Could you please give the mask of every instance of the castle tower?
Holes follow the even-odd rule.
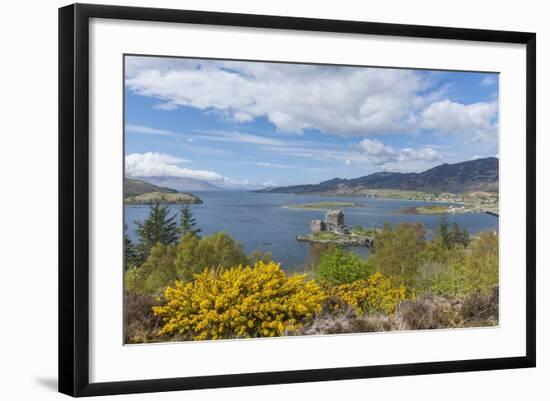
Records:
[[[328,229],[330,230],[335,228],[344,226],[344,215],[342,211],[341,210],[331,209],[326,213],[325,218],[326,224]]]

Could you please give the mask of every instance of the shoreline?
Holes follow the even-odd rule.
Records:
[[[461,204],[461,207],[426,206],[416,207],[407,208],[401,209],[400,213],[404,215],[444,215],[467,214],[487,214],[499,218],[499,213],[498,209],[492,211],[491,208],[484,208],[477,205],[471,205],[465,204]]]
[[[328,239],[318,239],[310,234],[305,235],[300,235],[296,236],[296,240],[300,242],[304,242],[326,244],[335,244],[343,246],[354,247],[361,247],[372,248],[374,243],[374,239],[370,237],[356,236],[341,236],[340,238]]]
[[[439,198],[427,200],[425,199],[412,199],[408,197],[389,197],[365,195],[353,194],[341,194],[311,193],[306,194],[291,194],[295,196],[320,196],[325,197],[360,198],[381,200],[388,201],[400,201],[419,202],[429,204],[449,204],[454,206],[447,206],[448,210],[428,211],[419,211],[416,209],[423,208],[429,209],[430,205],[417,207],[405,208],[401,210],[401,214],[417,214],[421,215],[440,214],[488,214],[495,217],[499,217],[499,203],[483,207],[483,204],[464,201],[463,196],[461,200],[455,199],[443,199]],[[286,205],[281,208],[289,209],[306,210],[325,211],[330,209],[330,207],[321,207],[317,208],[311,207],[298,207],[301,205]],[[348,205],[337,205],[339,202],[331,202],[337,207],[367,207],[364,205],[354,204],[354,206]],[[436,206],[443,209],[445,206]],[[410,208],[410,212],[406,211]]]

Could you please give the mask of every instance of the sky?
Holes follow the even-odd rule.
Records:
[[[498,157],[498,73],[489,73],[381,68],[157,57],[125,56],[125,174],[136,177],[159,176],[186,177],[203,180],[223,188],[255,189],[263,187],[315,183],[334,178],[354,178],[381,171],[420,172],[443,163],[453,163],[484,157]]]

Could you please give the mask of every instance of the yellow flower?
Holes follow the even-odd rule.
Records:
[[[401,301],[412,296],[412,293],[402,284],[400,284],[396,278],[387,277],[379,272],[375,272],[366,279],[357,280],[349,284],[344,284],[334,287],[330,290],[330,294],[340,302],[340,306],[347,305],[353,308],[356,313],[360,314],[368,312],[381,312],[389,315],[393,314]]]
[[[178,333],[189,339],[200,340],[241,337],[280,336],[299,327],[308,319],[318,312],[327,296],[317,283],[306,280],[306,274],[289,276],[274,262],[265,263],[260,261],[253,266],[238,266],[218,271],[205,270],[196,276],[195,280],[187,283],[177,281],[174,286],[165,289],[165,305],[153,307],[154,314],[162,317],[164,324],[159,334],[171,334]]]

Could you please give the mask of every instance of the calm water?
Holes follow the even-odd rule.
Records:
[[[345,215],[345,224],[349,226],[380,227],[385,222],[395,223],[402,222],[422,222],[430,235],[438,227],[440,215],[401,215],[400,210],[406,207],[412,207],[430,204],[425,202],[348,197],[257,193],[233,191],[221,191],[217,192],[198,192],[194,193],[205,202],[199,205],[190,205],[203,236],[219,231],[224,231],[243,244],[246,254],[256,250],[271,252],[275,261],[280,262],[287,271],[302,269],[311,252],[309,243],[296,241],[296,235],[309,233],[309,224],[312,219],[324,218],[324,211],[281,208],[285,205],[325,201],[352,202],[358,203],[362,207],[342,208]],[[471,234],[484,230],[498,230],[498,218],[485,214],[457,214],[448,216],[448,220],[451,224],[455,222],[468,229]],[[144,220],[148,216],[149,206],[127,206],[125,210],[125,219],[128,226],[128,235],[132,241],[136,241],[135,222]],[[366,255],[368,251],[364,248],[352,248],[359,254]],[[169,206],[175,215],[179,211],[179,205]]]

